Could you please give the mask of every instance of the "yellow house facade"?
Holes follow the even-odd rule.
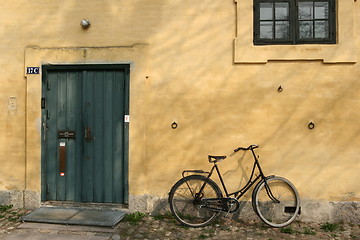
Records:
[[[210,169],[206,154],[229,155],[235,147],[259,144],[258,152],[265,175],[273,174],[285,177],[295,184],[301,197],[301,221],[359,221],[360,213],[359,167],[360,125],[360,72],[357,59],[360,52],[358,27],[360,6],[357,0],[338,0],[320,1],[285,0],[281,1],[244,0],[212,1],[145,0],[15,1],[4,0],[0,3],[1,9],[0,47],[1,51],[0,123],[0,204],[12,204],[18,207],[35,208],[47,202],[87,202],[120,204],[130,209],[149,212],[166,210],[166,199],[171,186],[179,179],[184,169]],[[234,190],[247,180],[252,162],[250,154],[238,153],[228,158],[219,165],[228,186]],[[305,3],[303,16],[296,7]]]

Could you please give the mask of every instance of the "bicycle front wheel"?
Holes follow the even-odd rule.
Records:
[[[207,225],[214,221],[217,215],[218,215],[218,211],[215,211],[208,207],[206,203],[206,199],[211,198],[219,198],[222,196],[221,191],[217,185],[211,180],[203,176],[199,175],[191,175],[186,177],[179,180],[172,188],[169,194],[169,198],[170,208],[172,213],[178,222],[186,226],[191,227],[202,227]]]
[[[255,211],[263,222],[273,227],[283,227],[291,223],[295,219],[299,212],[300,208],[300,200],[299,195],[294,185],[288,180],[284,178],[280,177],[272,176],[274,177],[267,177],[265,181],[261,181],[255,188],[253,192],[252,201],[253,206]]]

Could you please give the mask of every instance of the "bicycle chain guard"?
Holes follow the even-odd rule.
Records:
[[[221,211],[229,213],[233,213],[237,211],[239,209],[240,205],[237,199],[235,198],[204,198],[206,199],[202,199],[203,204],[205,204],[201,207],[205,207],[214,211]]]

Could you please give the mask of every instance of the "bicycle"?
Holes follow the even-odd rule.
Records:
[[[216,218],[220,212],[233,213],[237,211],[240,206],[239,199],[256,183],[252,193],[252,208],[262,221],[272,227],[283,227],[289,225],[296,217],[300,211],[300,198],[297,190],[293,184],[287,179],[273,175],[265,176],[261,168],[258,158],[253,150],[259,147],[258,145],[251,145],[246,148],[240,147],[236,148],[230,156],[241,150],[247,151],[250,150],[254,158],[254,162],[250,178],[244,187],[232,193],[228,192],[217,164],[228,156],[215,156],[209,155],[208,159],[213,165],[210,171],[206,172],[202,170],[186,170],[182,172],[182,178],[174,184],[169,193],[169,200],[171,212],[177,221],[183,225],[190,227],[203,227],[212,223]],[[225,194],[224,197],[220,188],[211,178],[214,170],[216,170]],[[258,169],[258,174],[254,173],[256,168]]]

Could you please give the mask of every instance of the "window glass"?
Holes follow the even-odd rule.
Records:
[[[329,6],[328,2],[315,2],[315,19],[328,19],[329,15],[328,14],[329,10]]]
[[[320,39],[329,38],[329,30],[328,13],[329,7],[328,2],[320,2],[299,2],[299,11],[298,9],[299,17],[299,39]],[[316,21],[316,19],[322,19],[322,21]]]
[[[273,20],[273,3],[260,3],[260,20]]]
[[[299,24],[299,35],[300,39],[306,39],[313,38],[313,22],[311,21],[301,21]]]
[[[265,39],[278,39],[289,38],[290,32],[289,34],[289,29],[290,25],[288,20],[289,18],[289,2],[279,2],[271,3],[265,2],[260,4],[260,38]]]
[[[279,21],[275,23],[277,24],[276,25],[275,32],[276,33],[275,38],[280,39],[286,39],[290,37],[289,28],[289,22],[287,21]]]
[[[288,20],[289,18],[289,3],[285,2],[281,2],[279,3],[275,3],[275,19],[278,20]]]
[[[299,2],[298,7],[299,5],[299,12],[298,10],[300,20],[304,20],[313,19],[313,2]]]
[[[315,21],[315,38],[328,38],[329,36],[329,32],[328,21]]]
[[[261,22],[260,25],[260,38],[265,39],[273,39],[273,22]]]

